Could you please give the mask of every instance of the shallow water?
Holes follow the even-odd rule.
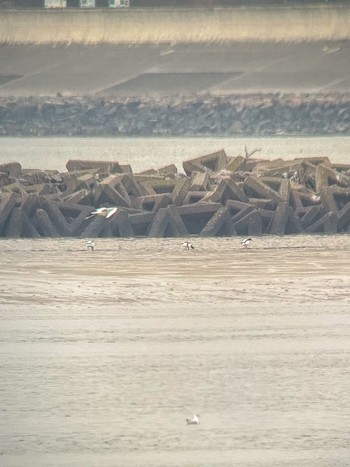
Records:
[[[248,250],[241,247],[239,238],[192,239],[196,250],[188,251],[181,247],[181,239],[96,239],[96,251],[86,251],[83,239],[1,240],[0,275],[0,466],[176,466],[349,466],[350,378],[348,365],[350,353],[350,235],[329,236],[262,237],[254,239]],[[195,412],[201,415],[200,426],[186,426],[184,419]]]
[[[269,159],[291,159],[305,157],[328,157],[334,163],[349,163],[350,155],[350,137],[280,137],[271,138],[266,137],[256,138],[252,137],[232,138],[94,138],[20,138],[0,137],[0,163],[15,161],[21,163],[24,168],[54,169],[65,171],[66,162],[70,159],[105,160],[117,161],[123,164],[131,164],[134,172],[161,167],[168,164],[175,164],[178,170],[182,171],[182,161],[205,155],[224,148],[228,156],[245,155],[245,145],[250,152],[255,149],[259,149],[253,157]]]

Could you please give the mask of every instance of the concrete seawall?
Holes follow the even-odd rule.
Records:
[[[350,39],[350,7],[332,7],[324,6],[322,7],[288,7],[189,9],[133,9],[120,11],[102,10],[56,10],[18,11],[12,10],[0,12],[0,44],[69,44],[76,43],[91,44],[110,43],[114,44],[133,43],[211,43],[254,41],[290,42],[326,40],[330,41]]]

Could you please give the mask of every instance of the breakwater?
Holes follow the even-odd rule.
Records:
[[[245,156],[230,157],[222,150],[183,162],[183,173],[179,173],[174,164],[134,174],[130,165],[111,162],[71,160],[66,163],[67,171],[25,169],[17,162],[0,165],[0,237],[57,237],[62,236],[81,237],[162,237],[260,235],[264,234],[279,235],[305,233],[326,233],[350,232],[350,164],[332,164],[328,157],[295,159],[291,161],[253,159],[256,149],[245,147]],[[109,206],[118,207],[116,213],[110,217],[90,215],[96,208]]]
[[[114,11],[104,9],[98,10],[5,10],[0,12],[0,43],[7,44],[71,44],[75,43],[92,44],[110,43],[114,44],[131,43],[210,43],[260,41],[281,42],[326,40],[330,41],[350,39],[349,23],[350,17],[350,9],[346,6],[332,6],[280,7],[263,5],[263,7],[229,8],[126,9]]]
[[[245,135],[264,136],[287,135],[350,135],[350,94],[290,95],[278,94],[237,95],[221,97],[206,96],[189,98],[174,98],[144,99],[138,98],[116,99],[112,97],[97,98],[93,97],[46,97],[0,98],[0,135],[5,136],[195,136],[238,136]]]

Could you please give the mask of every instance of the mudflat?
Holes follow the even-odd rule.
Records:
[[[85,239],[2,240],[0,264],[0,377],[1,385],[0,452],[2,466],[186,465],[295,466],[346,466],[350,455],[348,440],[350,379],[348,375],[350,324],[349,306],[350,264],[349,235],[330,236],[261,237],[254,239],[247,249],[241,247],[240,238],[191,239],[196,249],[189,251],[181,246],[182,239],[95,239],[96,251],[85,250]],[[185,417],[201,414],[200,426],[186,426]]]

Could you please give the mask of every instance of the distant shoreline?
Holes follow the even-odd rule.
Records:
[[[111,97],[24,97],[20,98],[8,97],[0,98],[1,121],[0,136],[49,136],[104,137],[115,136],[142,137],[201,137],[284,136],[350,136],[350,116],[349,111],[350,93],[322,95],[294,95],[272,94],[240,95],[221,97],[171,98],[148,99],[136,98],[118,99]]]

